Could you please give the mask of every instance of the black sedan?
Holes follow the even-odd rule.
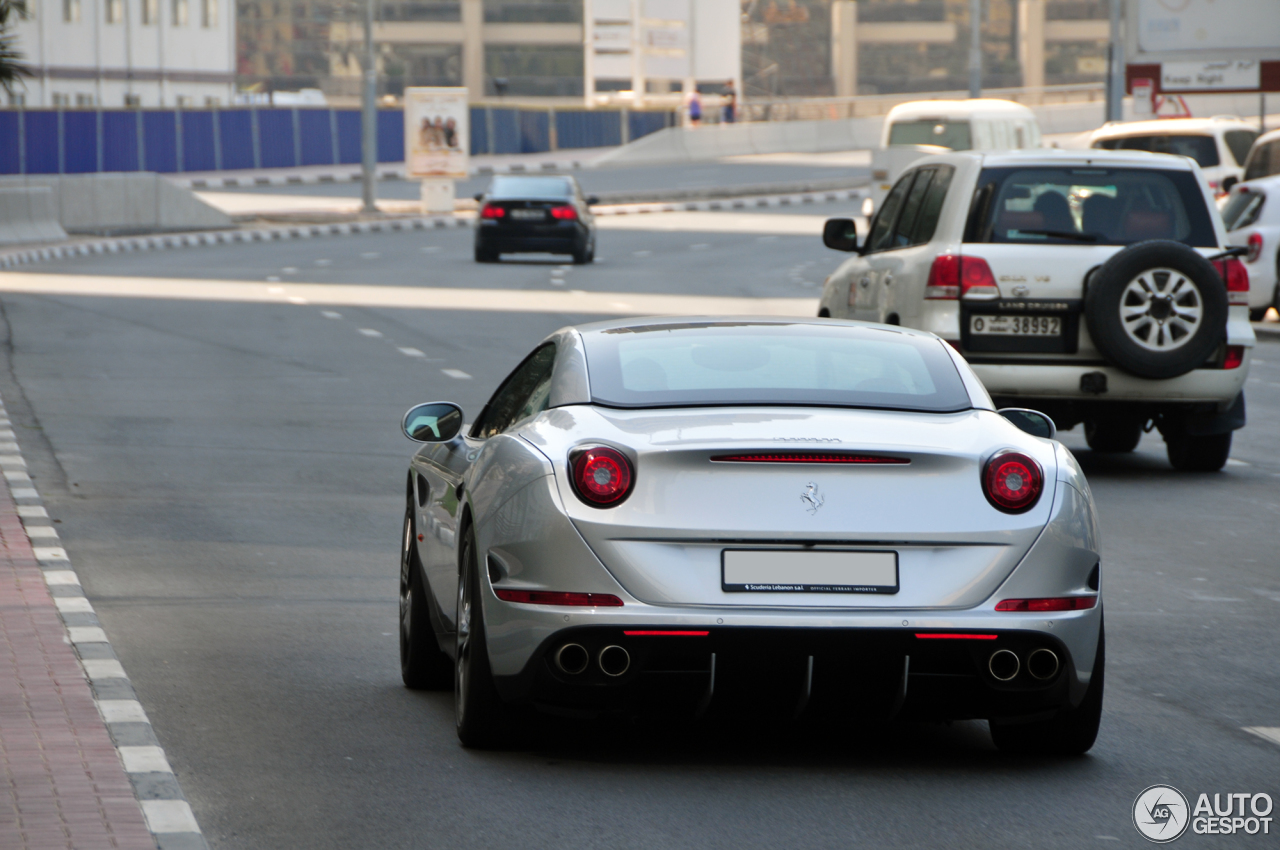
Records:
[[[591,263],[594,259],[595,229],[589,206],[597,201],[594,197],[586,198],[573,178],[564,176],[496,176],[486,192],[475,197],[479,205],[474,246],[476,262],[496,262],[502,253],[536,253],[569,254],[577,264]]]

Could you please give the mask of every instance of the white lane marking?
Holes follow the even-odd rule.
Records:
[[[410,357],[425,357],[425,353],[418,349],[410,347],[399,347],[398,350],[403,354]]]
[[[68,627],[68,634],[70,641],[74,644],[101,643],[108,642],[104,630],[100,627],[76,626]]]
[[[38,498],[39,496],[38,492],[32,488],[11,488],[11,494],[14,499],[31,498]]]
[[[126,722],[149,722],[146,713],[138,700],[103,700],[98,702],[99,711],[105,723]]]
[[[333,311],[322,311],[321,315],[326,318],[331,319],[341,319],[343,314]]]
[[[128,678],[120,662],[113,659],[84,659],[82,663],[88,676],[92,680],[119,678],[124,679]]]
[[[17,512],[20,518],[48,518],[46,507],[35,505],[24,505],[22,506],[17,506]]]
[[[328,259],[318,259],[314,261],[314,265],[320,267],[324,267],[332,265],[332,260]]]
[[[295,267],[283,267],[281,270],[282,274],[297,274],[299,270]]]
[[[1225,465],[1232,466],[1238,466],[1247,467],[1251,465],[1249,463],[1232,458],[1228,458]]]
[[[550,281],[551,285],[556,286],[564,286],[566,282],[562,279],[558,278],[552,278]]]
[[[10,428],[0,429],[0,439],[8,440],[11,441],[16,439],[16,436]]]
[[[70,561],[64,549],[60,547],[33,547],[33,551],[34,555],[38,561]]]
[[[325,284],[293,284],[289,291],[318,305],[509,312],[644,315],[744,315],[811,316],[817,313],[818,298],[760,298],[666,294],[626,293],[626,310],[615,306],[623,292],[550,292],[546,290],[517,290]],[[0,272],[0,292],[96,297],[130,297],[156,299],[281,303],[258,284],[244,281],[6,272]],[[0,430],[0,439],[14,439],[13,433]]]
[[[56,608],[63,613],[93,613],[94,609],[88,599],[82,596],[74,596],[72,597],[56,597],[54,600]]]
[[[820,236],[827,217],[816,215],[791,215],[770,213],[702,212],[684,211],[598,218],[597,227],[603,230],[630,230],[637,231],[731,233],[736,234],[768,234],[766,238],[781,235]]]
[[[382,337],[382,333],[374,329],[366,328],[360,328],[359,333],[365,336],[373,338]]]
[[[27,464],[21,455],[0,455],[0,467],[5,467],[12,466],[25,468]]]
[[[79,586],[79,582],[77,574],[73,571],[69,570],[51,570],[44,572],[44,577],[47,584],[51,586]]]
[[[467,379],[471,379],[471,375],[459,369],[447,368],[441,370],[443,374],[452,378],[462,380]]]
[[[180,833],[199,833],[200,830],[188,802],[180,800],[142,800],[140,803],[149,829],[155,834]]]
[[[168,762],[163,749],[158,746],[123,746],[118,748],[127,773],[141,773],[152,772],[173,773],[172,769]]]
[[[1244,731],[1253,734],[1280,746],[1280,727],[1242,727]]]
[[[30,482],[31,478],[27,472],[19,470],[6,470],[2,471],[5,479],[10,482]]]
[[[38,538],[45,539],[57,539],[59,536],[56,530],[50,526],[30,526],[25,528],[28,537],[34,540]]]

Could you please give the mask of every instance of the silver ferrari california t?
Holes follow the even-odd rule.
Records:
[[[1099,543],[1094,504],[1082,471],[1043,413],[996,408],[965,360],[935,335],[895,327],[821,319],[657,318],[614,321],[565,328],[546,339],[507,377],[468,428],[457,404],[421,404],[404,415],[403,431],[421,445],[408,468],[400,580],[400,648],[404,683],[413,688],[454,687],[458,735],[466,746],[487,746],[502,740],[510,710],[531,707],[570,716],[761,711],[842,727],[855,718],[986,719],[1001,750],[1082,754],[1095,740],[1101,712],[1104,660]]]

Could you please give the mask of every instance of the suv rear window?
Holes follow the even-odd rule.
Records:
[[[965,238],[966,242],[1124,245],[1149,239],[1171,239],[1195,247],[1217,247],[1217,239],[1200,186],[1190,171],[1126,168],[1045,168],[985,168],[980,176]]]
[[[665,324],[618,328],[584,335],[593,403],[609,407],[654,408],[689,406],[824,406],[950,412],[972,408],[971,401],[955,366],[941,341],[888,329],[853,325],[677,321]]]
[[[1268,176],[1275,173],[1280,173],[1280,138],[1254,147],[1248,160],[1243,178],[1246,181]]]
[[[1250,149],[1255,139],[1259,136],[1258,132],[1250,130],[1231,130],[1224,134],[1225,141],[1237,164],[1241,165],[1245,163]]]
[[[967,121],[948,121],[941,119],[924,119],[924,120],[897,122],[891,125],[888,144],[892,146],[903,145],[936,145],[959,151],[972,149],[971,124]]]
[[[1215,139],[1210,135],[1145,135],[1106,139],[1096,142],[1093,147],[1114,150],[1137,150],[1191,157],[1202,167],[1211,167],[1221,164]]]
[[[1229,232],[1252,225],[1257,219],[1265,202],[1265,195],[1259,191],[1242,189],[1232,193],[1226,202],[1222,210],[1222,215],[1225,227]]]

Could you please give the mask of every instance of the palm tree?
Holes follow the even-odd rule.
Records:
[[[17,37],[10,32],[11,20],[28,17],[27,0],[0,0],[0,86],[10,95],[14,94],[16,88],[20,87],[22,78],[33,76],[27,66],[21,62],[22,54],[17,48]]]

